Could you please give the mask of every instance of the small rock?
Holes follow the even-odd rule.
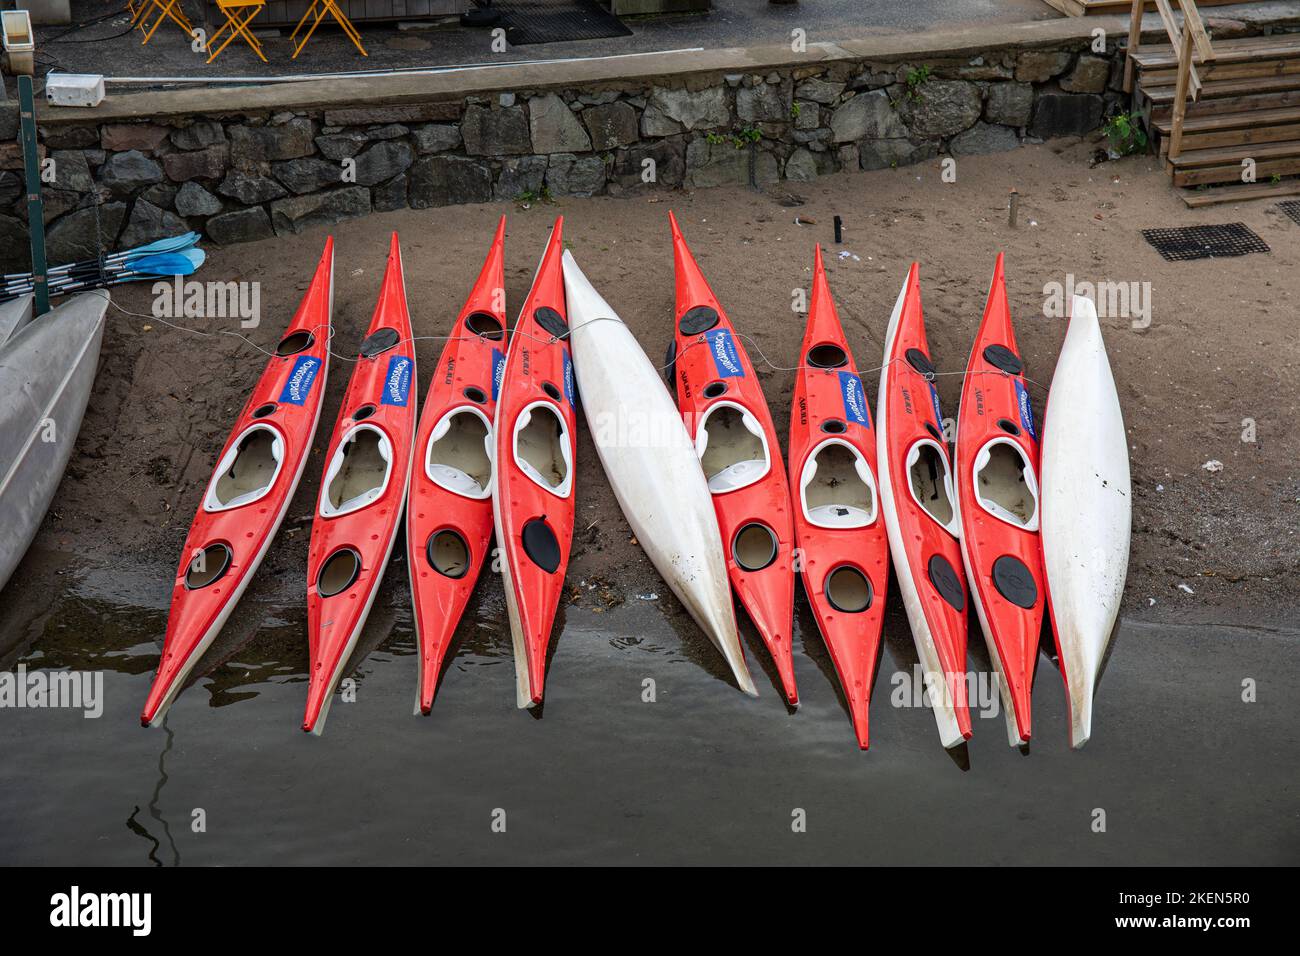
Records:
[[[413,129],[413,136],[417,152],[421,154],[428,154],[441,152],[456,148],[462,141],[460,129],[454,125],[444,124],[429,124]]]
[[[283,186],[269,177],[256,173],[250,173],[239,170],[230,170],[216,190],[219,194],[233,198],[247,205],[252,205],[271,201],[285,197],[288,193]]]
[[[462,203],[489,202],[492,196],[492,172],[489,167],[471,159],[449,155],[436,155],[417,160],[409,171],[409,206],[418,209]]]
[[[1081,54],[1071,72],[1060,80],[1060,88],[1068,92],[1083,93],[1101,93],[1105,90],[1110,70],[1110,63],[1104,58]]]
[[[186,182],[180,188],[175,197],[175,207],[178,214],[188,217],[195,216],[210,216],[220,212],[222,205],[219,199],[196,182]]]
[[[527,154],[532,152],[532,144],[529,131],[529,121],[522,106],[494,110],[479,106],[471,106],[466,109],[461,129],[466,151],[471,156],[494,156]]]
[[[549,162],[547,156],[530,156],[519,158],[513,158],[503,161],[500,175],[494,189],[494,196],[499,201],[511,201],[524,194],[539,195],[542,191]]]
[[[205,230],[208,236],[217,243],[223,245],[254,241],[269,238],[275,235],[269,216],[261,205],[237,210],[212,217],[206,223]]]
[[[168,128],[147,124],[106,124],[101,128],[100,143],[102,148],[111,151],[133,151],[152,152],[168,137]]]
[[[591,106],[583,110],[582,119],[590,135],[592,148],[599,151],[613,149],[637,142],[639,137],[637,112],[626,103],[616,102]]]
[[[277,235],[296,234],[311,226],[332,224],[342,220],[368,214],[371,210],[370,190],[356,185],[327,192],[291,197],[275,201],[271,205],[272,224]]]
[[[983,122],[977,122],[975,126],[957,135],[950,141],[949,150],[955,156],[988,154],[1013,150],[1019,145],[1019,140],[1014,130],[1006,126],[988,124]]]
[[[1070,62],[1071,54],[1065,51],[1026,50],[1020,53],[1016,62],[1015,79],[1022,82],[1044,82],[1065,71]]]
[[[540,154],[581,152],[592,149],[591,138],[565,102],[557,94],[545,94],[529,100],[529,124],[533,151]]]
[[[140,188],[163,181],[163,169],[155,162],[136,149],[110,155],[100,170],[100,182],[111,190],[114,195],[127,195]]]
[[[173,130],[170,135],[172,144],[178,149],[189,150],[201,149],[226,142],[226,136],[222,125],[218,122],[206,120],[198,120],[189,126],[179,129]]]

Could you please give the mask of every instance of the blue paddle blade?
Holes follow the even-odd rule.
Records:
[[[169,252],[180,252],[193,246],[198,242],[199,233],[191,231],[180,236],[165,238],[143,246],[120,253],[113,254],[110,258],[121,258],[128,262],[150,255]]]
[[[143,257],[132,262],[124,269],[119,270],[121,275],[133,274],[139,276],[158,276],[191,275],[202,261],[201,257],[197,262],[187,254],[196,250],[186,250],[181,252],[164,253]]]

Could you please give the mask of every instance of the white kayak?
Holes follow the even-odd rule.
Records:
[[[38,531],[68,464],[94,383],[109,298],[104,291],[75,296],[36,321],[27,323],[0,348],[0,491],[0,589],[5,585]]]
[[[586,278],[567,250],[562,259],[571,332],[570,340],[581,401],[603,467],[624,514],[637,539],[666,583],[725,657],[742,692],[757,696],[741,647],[714,505],[698,458],[677,407],[657,371],[627,327]]]
[[[24,327],[31,322],[33,315],[34,296],[30,293],[0,304],[0,348]]]
[[[1074,296],[1068,329],[1050,387],[1042,445],[1041,476],[1042,510],[1041,536],[1049,603],[1062,674],[1067,687],[1072,747],[1081,748],[1091,736],[1093,699],[1102,663],[1119,613],[1128,565],[1131,525],[1131,486],[1125,427],[1094,304],[1088,298]]]

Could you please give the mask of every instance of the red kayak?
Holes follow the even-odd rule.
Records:
[[[310,676],[303,730],[319,734],[323,728],[334,690],[353,651],[379,587],[397,533],[408,486],[416,417],[415,397],[416,367],[397,233],[393,234],[379,299],[357,361],[329,444],[309,549],[307,575]]]
[[[1031,739],[1030,704],[1046,594],[1039,530],[1038,444],[1031,405],[1009,312],[1003,274],[1003,255],[998,255],[982,322],[969,361],[958,420],[955,453],[964,563],[973,599],[993,663],[999,675],[1010,744],[1014,746]]]
[[[505,220],[502,215],[489,253],[471,293],[458,315],[436,367],[420,419],[407,510],[408,562],[420,653],[419,703],[422,714],[430,713],[444,658],[488,553],[493,529],[492,488],[493,421],[500,378],[506,362],[503,256]]]
[[[309,288],[232,429],[186,539],[174,585],[162,659],[141,716],[143,726],[159,724],[197,661],[212,644],[261,562],[282,521],[299,482],[319,418],[328,367],[333,280],[333,238],[329,238]]]
[[[790,555],[795,541],[789,489],[774,425],[757,376],[739,339],[688,248],[674,216],[670,213],[676,276],[676,315],[673,351],[678,405],[701,461],[714,502],[732,586],[775,660],[785,696],[792,706],[798,703],[792,652],[794,577]]]
[[[876,474],[876,439],[864,390],[841,327],[817,245],[811,301],[791,410],[789,457],[796,540],[801,553],[804,589],[840,679],[861,750],[868,749],[868,709],[878,660],[888,577],[888,539],[880,514]]]
[[[532,286],[514,328],[500,389],[494,426],[496,474],[493,495],[496,538],[503,557],[502,572],[515,654],[518,706],[530,708],[543,701],[547,651],[570,555],[574,516],[574,472],[576,460],[575,394],[562,266],[562,216],[556,222]]]
[[[877,406],[879,430],[877,444],[881,498],[894,567],[923,672],[929,699],[944,747],[952,748],[971,736],[966,687],[967,620],[957,513],[938,394],[934,384],[935,368],[929,356],[921,304],[918,264],[913,263],[888,325]]]

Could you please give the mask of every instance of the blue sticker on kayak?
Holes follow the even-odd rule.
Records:
[[[940,431],[943,432],[943,420],[938,392],[932,382],[929,386],[931,394],[936,423]]]
[[[870,421],[869,412],[862,384],[858,376],[851,372],[839,372],[839,378],[843,399],[846,420],[870,428]]]
[[[574,378],[572,362],[568,349],[562,349],[563,361],[563,377],[564,393],[571,406],[576,409],[576,405],[574,387]]]
[[[1025,430],[1033,439],[1037,440],[1032,407],[1029,395],[1024,385],[1017,379],[1015,385],[1020,415],[1021,423]]]
[[[736,344],[728,329],[717,329],[704,333],[716,367],[718,378],[746,377]]]
[[[394,355],[390,359],[385,380],[381,404],[403,407],[408,403],[412,372],[414,365],[413,359],[403,355]]]
[[[492,398],[495,402],[498,399],[505,372],[506,364],[506,355],[495,347],[492,351]]]
[[[301,406],[306,402],[322,364],[321,359],[311,356],[300,356],[296,361],[279,398],[279,402]]]

